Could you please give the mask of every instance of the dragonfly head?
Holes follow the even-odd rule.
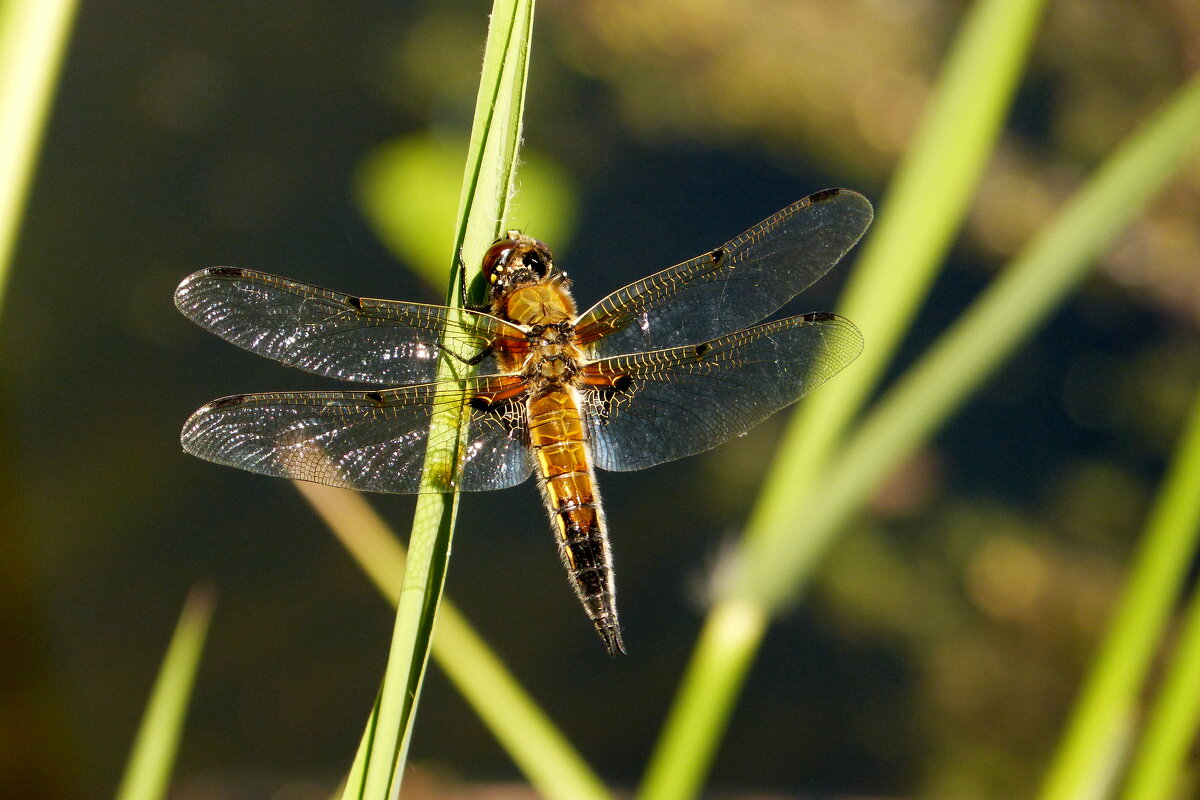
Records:
[[[491,297],[495,298],[513,289],[526,285],[541,283],[557,274],[551,252],[546,245],[515,230],[509,230],[506,238],[498,240],[486,251],[482,261],[482,274],[488,284]]]

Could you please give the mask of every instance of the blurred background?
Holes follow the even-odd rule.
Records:
[[[187,589],[207,580],[220,599],[181,751],[175,797],[326,797],[348,766],[384,667],[393,614],[290,485],[184,457],[177,442],[181,423],[199,404],[228,393],[330,386],[229,346],[183,319],[172,306],[172,290],[187,273],[214,264],[255,268],[357,294],[438,302],[443,296],[454,214],[489,8],[484,1],[269,4],[111,1],[81,3],[0,322],[0,530],[0,748],[13,798],[110,796]],[[1195,161],[1108,256],[1094,277],[952,423],[887,485],[825,560],[814,591],[770,632],[714,768],[713,792],[764,797],[1015,797],[1035,788],[1125,571],[1128,556],[1200,373],[1200,161]],[[658,0],[636,3],[542,0],[537,11],[516,225],[551,244],[583,307],[626,282],[711,248],[788,203],[823,187],[848,186],[878,201],[918,119],[965,4],[956,0]],[[608,782],[631,788],[640,775],[701,621],[706,581],[746,516],[784,420],[782,416],[714,452],[639,473],[600,475],[616,557],[629,657],[609,661],[566,585],[534,486],[463,498],[447,592]],[[967,227],[904,350],[897,372],[941,332],[1100,159],[1200,63],[1200,6],[1189,0],[1051,2],[1025,79]],[[424,782],[465,798],[522,778],[464,702],[432,667],[411,756]],[[794,303],[795,311],[830,310],[853,259]],[[372,498],[400,532],[411,524],[411,498]]]

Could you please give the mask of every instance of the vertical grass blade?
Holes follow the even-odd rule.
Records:
[[[194,588],[187,598],[137,734],[134,746],[117,794],[118,800],[156,800],[165,796],[198,666],[215,604],[215,597],[212,591],[205,588]]]
[[[0,5],[0,309],[2,309],[9,267],[50,104],[78,0],[8,0]]]
[[[378,703],[368,726],[361,782],[348,783],[345,796],[381,800],[398,794],[445,575],[457,505],[451,479],[462,442],[463,410],[432,419],[430,441],[446,440],[439,433],[461,431],[454,445],[427,453],[423,481],[426,492],[418,497],[390,653]],[[460,282],[470,282],[462,267],[464,263],[477,264],[486,246],[502,231],[512,189],[520,140],[533,10],[533,0],[496,0],[493,6],[461,200],[447,301],[457,304]],[[444,357],[439,367],[439,379],[450,380],[462,377],[452,360]]]
[[[913,143],[901,163],[839,310],[860,326],[868,343],[863,355],[837,379],[805,401],[792,422],[747,527],[743,546],[756,549],[794,539],[795,497],[812,488],[819,465],[826,464],[837,440],[871,391],[907,328],[964,216],[1008,110],[1044,5],[1044,0],[981,0],[972,7],[948,56],[931,105]],[[715,750],[721,727],[714,722],[727,716],[758,645],[756,636],[730,636],[726,618],[754,619],[747,630],[762,633],[771,609],[739,601],[713,611],[706,623],[679,696],[648,768],[640,795],[654,799],[691,797],[698,789]]]
[[[489,648],[449,599],[443,599],[432,647],[432,657],[486,725],[540,795],[551,800],[612,800],[601,781]],[[393,606],[398,602],[405,558],[403,546],[361,494],[316,484],[296,481],[297,487]]]
[[[1117,773],[1109,756],[1133,719],[1138,697],[1200,543],[1200,393],[1161,492],[1148,519],[1146,531],[1116,612],[1078,701],[1041,795],[1044,800],[1065,800],[1097,796],[1104,777]],[[1170,797],[1169,786],[1195,731],[1200,693],[1200,600],[1193,601],[1185,636],[1138,750],[1125,798]],[[1163,791],[1149,791],[1155,785]]]
[[[1150,711],[1145,730],[1135,752],[1127,783],[1122,796],[1123,800],[1139,800],[1145,798],[1180,796],[1176,790],[1189,749],[1195,740],[1200,723],[1200,586],[1194,589],[1186,614],[1184,628],[1169,667],[1165,681]],[[1192,490],[1200,497],[1200,481],[1194,481]],[[1200,465],[1200,452],[1196,452],[1193,464]]]

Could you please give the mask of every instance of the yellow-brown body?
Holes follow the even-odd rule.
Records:
[[[525,378],[529,444],[536,459],[537,480],[557,539],[559,553],[578,598],[611,654],[624,652],[616,608],[612,560],[600,498],[590,460],[576,380],[583,355],[575,340],[572,324],[577,312],[564,275],[557,273],[544,280],[495,294],[492,313],[530,329],[524,350],[496,353],[504,369],[522,373]]]
[[[515,486],[535,472],[568,577],[611,655],[623,651],[605,523],[592,465],[621,471],[641,469],[704,451],[745,432],[835,374],[860,354],[864,340],[854,324],[831,313],[811,313],[758,324],[831,268],[860,238],[873,217],[870,202],[855,193],[834,188],[798,201],[715,249],[619,288],[580,314],[548,246],[512,229],[483,252],[480,273],[487,286],[487,306],[472,306],[464,286],[461,308],[359,297],[235,267],[216,267],[190,275],[176,290],[175,303],[187,317],[234,344],[284,364],[338,379],[394,387],[365,391],[269,392],[220,398],[200,408],[185,424],[180,441],[189,454],[257,473],[378,492],[413,493],[430,490],[429,465],[443,460],[435,488],[480,491]],[[451,410],[463,412],[466,431],[430,423]],[[443,381],[445,364],[479,371]],[[450,463],[450,446],[458,447],[459,463]]]

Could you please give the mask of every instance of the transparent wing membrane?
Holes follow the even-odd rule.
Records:
[[[184,450],[203,459],[269,476],[302,479],[332,486],[387,493],[419,493],[427,448],[454,448],[457,431],[449,431],[431,445],[429,438],[431,417],[436,411],[461,409],[476,392],[492,392],[501,386],[501,378],[478,378],[371,392],[348,391],[264,393],[226,397],[203,406],[186,421],[181,438]],[[519,401],[470,410],[466,444],[459,453],[450,480],[462,491],[481,491],[505,488],[524,482],[533,466],[527,445],[526,405]]]
[[[380,492],[419,492],[427,449],[445,450],[458,444],[453,430],[430,442],[432,415],[441,410],[469,415],[466,444],[453,461],[448,481],[466,491],[497,489],[522,483],[534,467],[528,446],[527,391],[560,391],[577,384],[583,400],[587,431],[597,466],[610,470],[634,470],[707,450],[747,430],[837,373],[862,351],[862,337],[852,323],[831,314],[809,314],[745,328],[772,313],[827,272],[857,242],[873,218],[870,204],[855,192],[828,189],[793,204],[716,249],[613,292],[574,321],[574,335],[586,354],[575,377],[548,378],[562,357],[532,330],[492,315],[448,307],[351,296],[260,272],[224,267],[203,270],[186,278],[175,292],[176,305],[190,319],[236,345],[281,363],[342,380],[401,387],[381,390],[265,393],[228,397],[203,406],[187,421],[181,437],[185,450],[202,458],[263,474]],[[474,376],[433,384],[441,355]],[[509,374],[528,354],[537,357],[528,374]]]
[[[525,340],[521,329],[496,317],[471,311],[424,304],[356,297],[250,270],[220,267],[198,271],[184,280],[175,292],[176,305],[185,316],[231,343],[284,364],[329,377],[356,382],[395,385],[427,382],[435,379],[438,359],[444,348],[462,365],[475,365],[478,375],[497,372],[489,351],[499,339]]]
[[[591,357],[599,358],[702,341],[744,328],[771,314],[826,273],[862,236],[874,216],[869,202],[859,194],[837,188],[816,193],[785,208],[719,248],[624,287],[601,300],[578,318],[576,329],[581,341],[590,342]]]

